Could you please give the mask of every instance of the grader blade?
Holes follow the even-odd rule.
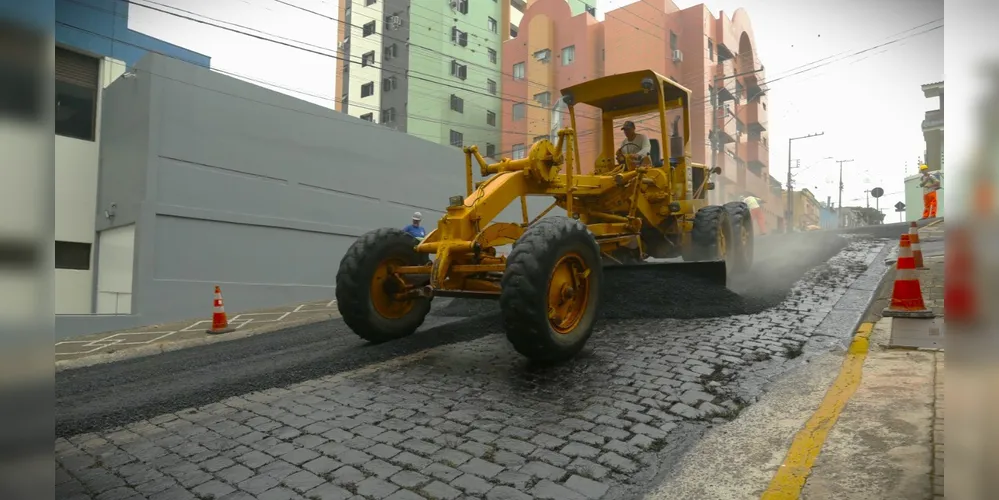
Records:
[[[683,262],[652,262],[632,264],[609,265],[604,268],[606,273],[614,273],[611,275],[628,275],[643,280],[660,280],[668,282],[687,277],[719,287],[725,287],[727,283],[727,270],[725,261],[719,260],[717,261]]]

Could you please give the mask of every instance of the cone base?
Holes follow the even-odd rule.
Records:
[[[895,310],[887,308],[882,311],[882,317],[912,318],[915,319],[931,319],[936,317],[935,313],[931,310],[916,310],[912,311],[904,310]]]
[[[233,328],[224,328],[222,329],[212,329],[206,330],[206,333],[211,334],[222,334],[232,332],[236,330]]]

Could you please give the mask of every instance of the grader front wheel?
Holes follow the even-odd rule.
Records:
[[[517,352],[535,361],[549,363],[568,360],[581,350],[592,333],[597,316],[603,273],[600,251],[595,239],[580,221],[564,217],[551,217],[532,225],[515,243],[507,262],[506,270],[502,279],[501,306],[507,337]]]
[[[380,343],[408,336],[421,326],[430,309],[430,298],[400,299],[397,294],[403,290],[406,284],[390,271],[394,267],[426,264],[429,260],[425,254],[420,254],[413,250],[418,240],[401,230],[390,228],[384,228],[367,233],[353,243],[342,260],[336,278],[335,294],[339,311],[345,323],[356,334],[369,342]]]
[[[691,254],[692,258],[687,260],[709,261],[714,260],[723,260],[729,263],[735,250],[738,245],[733,234],[731,219],[727,210],[721,206],[708,206],[696,211],[691,236],[692,243]]]

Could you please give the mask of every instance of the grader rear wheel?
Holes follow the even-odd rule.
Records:
[[[509,257],[503,278],[500,302],[508,340],[519,353],[535,361],[549,363],[568,360],[581,350],[592,333],[597,316],[603,272],[599,247],[585,225],[576,220],[565,217],[553,217],[540,221],[531,227],[517,240]]]
[[[751,267],[754,259],[754,236],[752,215],[748,206],[745,202],[738,201],[726,203],[723,207],[728,213],[732,226],[733,238],[735,244],[730,261],[733,266],[733,273],[744,273]]]
[[[365,234],[353,243],[342,260],[336,278],[336,296],[338,309],[344,321],[358,336],[372,343],[380,343],[408,336],[421,326],[430,310],[430,298],[421,298],[401,300],[394,296],[406,286],[390,272],[393,267],[408,265],[425,265],[429,260],[428,256],[415,251],[416,239],[403,231],[392,228],[383,228]]]

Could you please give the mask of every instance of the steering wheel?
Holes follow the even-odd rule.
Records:
[[[625,144],[618,148],[615,153],[615,158],[619,165],[628,165],[624,157],[625,154],[635,154],[633,153],[624,153],[623,149],[627,146],[629,146],[635,149],[638,149],[638,146],[634,144]],[[638,166],[641,162],[640,158],[639,160],[633,160],[632,166]]]

